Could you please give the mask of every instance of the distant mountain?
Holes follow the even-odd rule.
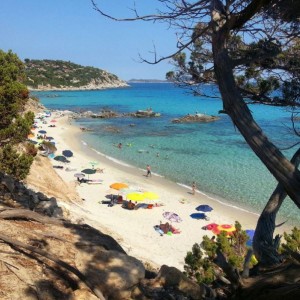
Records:
[[[66,90],[99,89],[115,87],[121,87],[128,86],[125,81],[120,80],[117,76],[101,69],[92,67],[86,67],[70,62],[59,60],[35,60],[25,59],[25,72],[27,76],[27,79],[25,83],[30,89],[47,90]]]
[[[166,80],[152,79],[131,79],[126,82],[131,83],[166,83],[171,82]]]

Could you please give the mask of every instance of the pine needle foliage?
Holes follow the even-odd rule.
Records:
[[[25,106],[28,100],[29,93],[27,87],[22,83],[25,80],[24,65],[17,55],[10,51],[6,52],[0,50],[0,171],[13,176],[18,179],[24,179],[29,172],[31,164],[33,160],[33,155],[20,151],[18,145],[26,140],[32,126],[34,119],[34,114],[31,112],[24,113]]]

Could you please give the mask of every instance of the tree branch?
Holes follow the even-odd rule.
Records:
[[[229,28],[233,30],[235,30],[239,29],[244,26],[246,22],[247,22],[257,13],[265,6],[272,2],[270,1],[272,0],[252,0],[249,5],[240,12],[238,14],[232,15],[231,19],[229,22]]]

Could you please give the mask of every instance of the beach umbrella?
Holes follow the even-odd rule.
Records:
[[[206,213],[194,213],[190,215],[191,218],[199,220],[202,219],[208,220],[208,217],[204,214]]]
[[[37,132],[41,134],[46,134],[48,132],[44,130],[40,130],[40,131]]]
[[[56,122],[58,121],[54,119],[53,119],[49,122],[55,123]]]
[[[112,184],[111,183],[110,188],[117,190],[119,190],[123,189],[128,188],[128,185],[124,183],[117,182]]]
[[[196,208],[197,211],[208,212],[212,211],[214,209],[208,205],[203,204],[205,205],[200,205],[197,207]]]
[[[135,201],[140,201],[145,200],[145,198],[143,194],[142,193],[134,192],[135,193],[130,193],[126,195],[126,197],[128,200]]]
[[[64,156],[69,158],[73,156],[73,152],[70,150],[63,150],[62,153]]]
[[[155,200],[159,198],[159,195],[153,192],[144,192],[143,194],[145,198],[145,199],[150,200]]]
[[[49,138],[47,135],[46,139],[49,140],[49,141],[54,139],[54,138],[50,136]]]
[[[255,230],[249,229],[250,230],[245,230],[246,233],[249,238],[249,239],[246,243],[247,246],[252,247],[253,238],[255,233]]]
[[[164,212],[163,215],[163,217],[167,219],[172,222],[181,222],[182,220],[176,213],[172,212]]]
[[[218,234],[219,234],[223,231],[224,231],[228,234],[226,235],[231,235],[235,230],[236,232],[236,230],[235,226],[228,224],[221,224],[223,225],[218,225],[216,228],[212,229],[213,233]]]
[[[94,169],[90,169],[88,168],[81,171],[81,172],[88,175],[93,174],[97,173],[96,172],[96,170]]]
[[[85,176],[85,174],[83,173],[75,173],[74,176],[75,177],[79,179],[86,177]]]
[[[68,159],[64,156],[56,156],[55,155],[54,160],[62,162],[69,162],[71,161],[67,160]]]
[[[88,168],[81,171],[81,172],[88,175],[88,179],[90,174],[94,174],[97,172],[95,171],[97,170]]]

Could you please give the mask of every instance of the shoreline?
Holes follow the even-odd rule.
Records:
[[[110,84],[98,86],[91,86],[71,87],[60,88],[56,87],[46,87],[46,86],[42,88],[41,87],[37,88],[27,87],[30,92],[43,92],[54,91],[58,92],[65,91],[93,91],[109,89],[128,88],[130,87],[130,85],[126,83],[121,83],[123,84],[114,84],[108,85]]]
[[[104,174],[95,173],[91,178],[103,180],[101,184],[90,185],[86,184],[77,185],[75,189],[83,201],[74,201],[70,203],[59,201],[59,206],[65,206],[70,212],[74,220],[83,218],[84,222],[110,235],[116,239],[128,254],[158,267],[164,264],[183,270],[185,255],[191,250],[194,243],[200,243],[204,235],[210,236],[214,235],[211,231],[201,229],[206,225],[214,222],[218,224],[234,224],[236,219],[241,223],[244,229],[254,229],[259,215],[222,202],[199,191],[195,195],[191,195],[191,189],[187,186],[170,181],[163,177],[152,174],[151,178],[145,177],[146,171],[126,164],[122,164],[112,158],[112,159],[83,143],[81,130],[67,116],[59,117],[60,112],[53,112],[52,117],[57,119],[57,127],[51,128],[43,126],[55,140],[58,150],[55,155],[59,155],[63,149],[71,149],[75,156],[70,158],[71,163],[62,169],[55,169],[56,172],[66,184],[75,186],[76,181],[73,174],[89,166],[89,161],[96,161],[100,163],[95,168],[104,168]],[[157,193],[161,198],[157,201],[143,201],[149,203],[159,202],[165,205],[149,209],[140,209],[132,211],[124,209],[118,204],[111,207],[100,203],[105,200],[110,189],[109,185],[114,182],[124,182],[133,187]],[[181,233],[177,234],[160,236],[153,227],[161,222],[168,222],[161,214],[169,210],[179,215],[183,221],[179,223],[173,222],[174,227],[180,229]],[[197,212],[194,208],[200,204],[210,204],[214,210],[206,214],[211,219],[208,221],[191,219],[190,214]],[[291,228],[288,225],[276,229],[277,234]],[[66,172],[66,167],[73,168],[75,172]],[[58,163],[54,160],[49,159],[54,166]]]

